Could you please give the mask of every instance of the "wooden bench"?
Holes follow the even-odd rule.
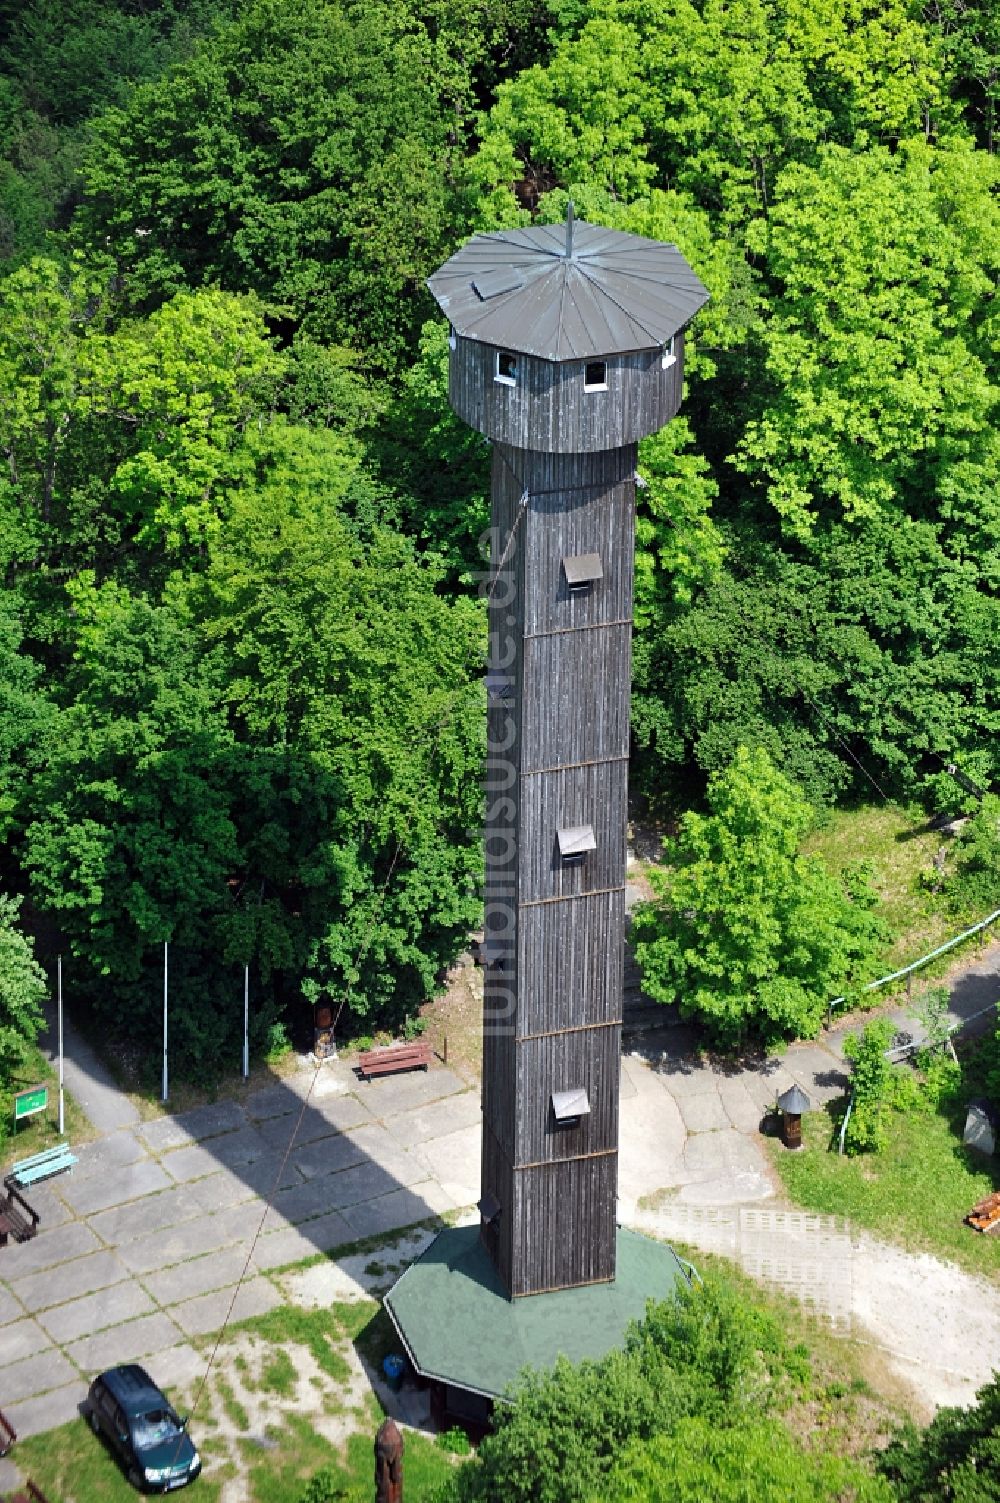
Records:
[[[0,1410],[0,1457],[6,1455],[17,1439],[17,1433],[13,1426],[4,1414]]]
[[[428,1069],[432,1058],[431,1046],[425,1042],[413,1042],[368,1051],[360,1055],[357,1067],[362,1078],[370,1078],[399,1071],[419,1068]]]
[[[28,1240],[36,1235],[40,1217],[13,1185],[5,1183],[7,1193],[5,1199],[0,1199],[0,1247],[5,1246],[11,1233],[19,1243]]]
[[[1000,1192],[996,1192],[975,1205],[965,1219],[972,1228],[983,1233],[990,1233],[1000,1231]]]
[[[19,1492],[12,1495],[10,1503],[49,1503],[48,1499],[34,1482],[29,1479],[25,1485],[28,1490],[24,1493]]]
[[[26,1187],[37,1181],[62,1172],[72,1167],[78,1160],[71,1152],[67,1143],[61,1143],[13,1165],[4,1180],[4,1184],[10,1188],[11,1182],[20,1187]]]

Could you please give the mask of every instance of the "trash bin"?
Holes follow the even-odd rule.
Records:
[[[397,1392],[401,1389],[405,1368],[405,1360],[402,1356],[395,1354],[390,1354],[383,1359],[383,1371],[387,1382],[392,1392]]]

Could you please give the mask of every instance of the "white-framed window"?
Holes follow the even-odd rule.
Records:
[[[449,335],[448,340],[449,346],[452,351],[455,351],[457,347],[457,338],[454,326],[449,324]]]
[[[661,357],[661,369],[667,369],[671,366],[676,363],[675,344],[675,337],[671,336],[664,344]]]
[[[495,371],[494,378],[497,382],[514,387],[517,383],[517,356],[510,351],[498,350],[495,356]]]
[[[602,391],[608,389],[607,380],[607,362],[600,360],[586,362],[584,376],[584,391]]]

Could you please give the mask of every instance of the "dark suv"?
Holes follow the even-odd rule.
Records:
[[[143,1367],[133,1364],[113,1368],[98,1376],[91,1385],[88,1398],[88,1419],[95,1434],[103,1434],[121,1458],[130,1482],[139,1489],[163,1492],[181,1487],[195,1479],[201,1470],[200,1456],[186,1431],[187,1420],[181,1420]]]

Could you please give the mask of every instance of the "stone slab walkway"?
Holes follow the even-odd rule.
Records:
[[[81,1148],[77,1167],[31,1192],[43,1225],[34,1241],[0,1250],[0,1405],[25,1436],[73,1418],[95,1372],[112,1363],[142,1358],[162,1383],[187,1384],[204,1369],[192,1340],[219,1327],[228,1317],[262,1312],[289,1296],[287,1277],[275,1271],[366,1237],[380,1238],[443,1212],[467,1211],[478,1199],[481,1125],[478,1095],[444,1066],[361,1084],[342,1061],[274,1080],[241,1103],[225,1102],[143,1123],[78,1037],[67,1028],[67,1085],[92,1108],[100,1137]],[[928,1405],[967,1401],[989,1376],[1000,1341],[1000,1292],[948,1265],[883,1246],[842,1224],[781,1207],[759,1136],[760,1119],[777,1095],[795,1080],[819,1104],[841,1093],[847,1076],[837,1031],[736,1071],[714,1069],[694,1053],[684,1028],[649,1033],[623,1058],[619,1208],[621,1222],[733,1256],[756,1276],[799,1295],[836,1324],[877,1343]],[[954,984],[956,1015],[967,1016],[997,996],[998,944]],[[638,1204],[659,1190],[671,1193],[652,1213]],[[10,1486],[0,1465],[0,1490]]]

